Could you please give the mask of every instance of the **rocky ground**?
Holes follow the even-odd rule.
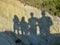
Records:
[[[42,43],[42,45],[45,45],[45,42],[44,44],[45,40],[44,42],[42,38],[40,40],[40,36],[39,38],[33,35],[29,36],[24,36],[18,35],[13,32],[7,31],[4,32],[0,32],[0,45],[40,45],[40,43]],[[50,45],[58,45],[60,44],[59,40],[60,42],[59,38],[53,35],[51,35],[50,40]],[[47,41],[47,45],[49,45],[48,43]],[[41,42],[41,41],[42,41],[43,42]]]

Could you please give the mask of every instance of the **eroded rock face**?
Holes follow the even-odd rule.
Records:
[[[30,17],[30,13],[33,12],[34,13],[34,17],[39,18],[37,19],[41,18],[42,14],[41,16],[41,11],[43,10],[40,10],[34,7],[30,6],[29,7],[26,3],[26,5],[17,0],[6,0],[8,1],[4,0],[0,0],[0,28],[1,30],[0,31],[10,30],[13,31],[13,24],[14,22],[13,21],[14,15],[17,15],[19,19],[20,22],[22,20],[20,19],[24,16],[27,23],[28,21],[28,20]],[[46,14],[46,15],[50,17],[53,23],[53,24],[50,28],[50,32],[53,33],[60,33],[60,27],[59,29],[60,25],[60,18],[59,18],[55,16],[50,15],[47,11]]]
[[[40,35],[41,30],[44,30],[44,31],[42,31],[43,33],[41,33],[41,34],[44,34],[43,37],[44,37],[45,34],[44,34],[44,32],[46,32],[45,30],[47,30],[49,28],[49,32],[47,32],[48,35],[50,33],[50,34],[53,34],[53,33],[60,33],[60,28],[59,27],[60,27],[60,18],[56,16],[51,15],[47,11],[45,15],[46,15],[46,17],[44,16],[44,18],[42,19],[42,13],[41,12],[43,11],[39,9],[37,9],[37,8],[33,7],[26,4],[26,5],[17,0],[0,0],[0,31],[14,31],[14,27],[13,26],[14,26],[14,21],[13,20],[14,20],[14,17],[15,15],[19,18],[19,21],[21,21],[22,20],[22,17],[25,17],[25,20],[26,22],[29,23],[29,21],[30,21],[30,24],[32,25],[32,27],[35,27],[33,25],[35,22],[38,21],[38,18],[40,21],[39,22],[41,25],[37,26],[36,32],[37,32],[37,36],[36,35],[35,36],[32,29],[34,29],[34,28],[32,28],[32,29],[30,28],[31,30],[30,30],[32,32],[31,35],[29,35],[30,33],[28,33],[28,36],[27,35],[24,35],[24,37],[23,38],[21,38],[22,42],[26,44],[30,44],[31,43],[32,45],[41,45],[39,44],[41,41],[42,45],[45,45],[46,41],[44,38],[39,37]],[[0,34],[0,40],[2,40],[2,42],[6,43],[6,45],[8,45],[9,43],[8,41],[12,41],[11,36],[10,37],[9,36],[7,37],[7,36],[5,36],[5,34],[2,34],[2,35]],[[48,26],[48,24],[47,21],[45,20],[46,19],[46,17],[49,17],[51,20],[52,21],[52,25],[51,26]],[[31,18],[31,16],[32,14],[31,14],[31,11],[33,13],[35,18],[33,18],[33,21],[30,21],[31,20],[30,18]],[[54,40],[52,41],[52,39],[56,39],[51,37],[49,38],[51,42],[52,41],[53,42],[57,40]],[[42,28],[41,30],[39,30],[39,26],[41,26]],[[9,42],[12,43],[12,45],[15,45],[15,44],[13,44],[13,42],[14,42],[14,39],[13,42]],[[1,43],[1,45],[5,45],[3,43],[0,42]],[[33,24],[31,24],[31,22],[34,22]],[[36,19],[36,21],[34,21],[34,19]],[[18,38],[20,38],[18,35]],[[16,26],[18,28],[18,26]],[[4,37],[6,37],[5,39]],[[24,24],[21,24],[24,25]],[[42,22],[44,22],[42,23]],[[37,24],[38,25],[38,23]],[[25,25],[25,26],[27,26]],[[46,28],[47,27],[47,29]],[[26,29],[25,30],[26,31]],[[6,40],[6,39],[8,39]],[[7,41],[5,42],[5,41]],[[48,20],[48,19],[47,19]],[[29,20],[29,21],[28,20]],[[49,22],[49,21],[48,21]],[[45,29],[45,30],[44,29]],[[21,36],[21,35],[20,35]],[[14,37],[14,36],[13,36]],[[54,36],[53,36],[54,37]],[[4,38],[4,39],[3,39]],[[28,43],[29,42],[29,43]]]

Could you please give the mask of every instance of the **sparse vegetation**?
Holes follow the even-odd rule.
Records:
[[[20,1],[30,5],[34,6],[38,8],[47,10],[48,11],[57,16],[60,16],[60,0],[20,0]]]

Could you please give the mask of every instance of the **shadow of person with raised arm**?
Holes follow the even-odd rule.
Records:
[[[37,35],[37,18],[33,16],[35,15],[31,12],[30,14],[31,18],[28,19],[28,23],[30,27],[29,29],[30,31],[30,35]]]
[[[40,36],[43,41],[42,43],[41,41],[41,45],[50,45],[48,44],[49,40],[50,32],[50,28],[53,24],[53,23],[50,17],[46,16],[44,9],[41,13],[42,15],[42,16],[38,21],[38,23],[40,31]]]
[[[27,35],[28,31],[28,24],[25,20],[25,16],[24,18],[23,16],[20,22],[20,26],[22,34],[23,35]]]
[[[15,14],[13,20],[14,24],[13,25],[14,31],[16,34],[16,30],[19,35],[19,20],[17,16]]]

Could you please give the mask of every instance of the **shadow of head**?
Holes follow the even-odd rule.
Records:
[[[34,15],[33,11],[32,13],[31,11],[30,16],[33,17]]]
[[[25,21],[25,17],[22,17],[22,21]]]
[[[46,14],[44,10],[41,12],[43,18]]]
[[[14,15],[15,18],[18,18],[16,17],[18,16]]]

